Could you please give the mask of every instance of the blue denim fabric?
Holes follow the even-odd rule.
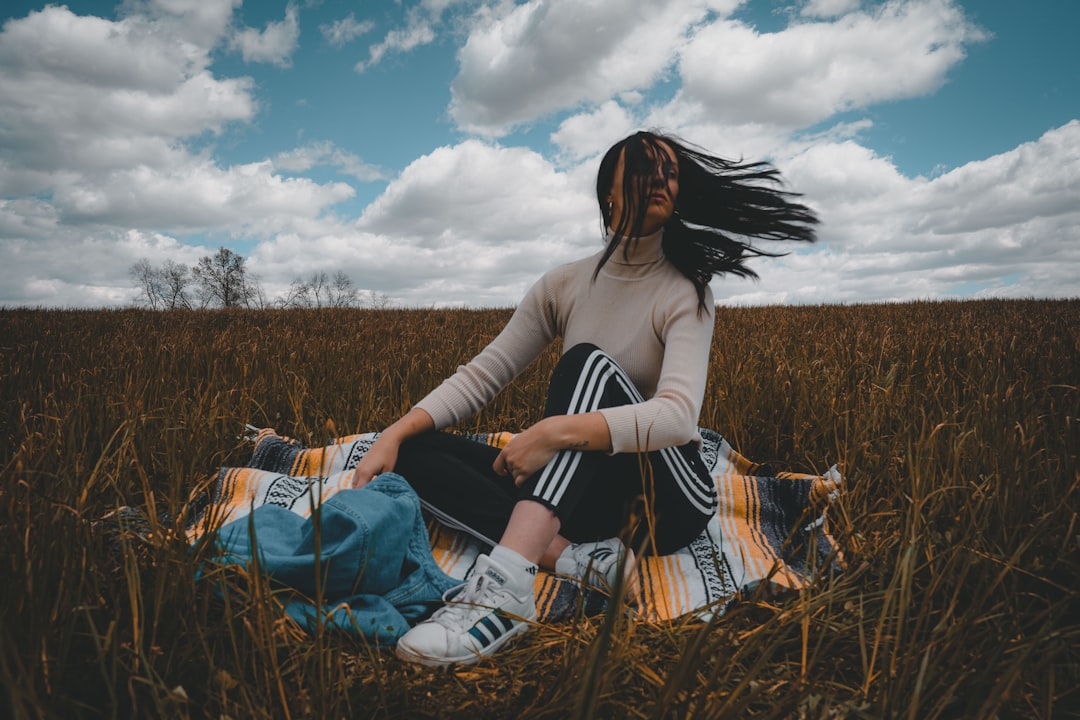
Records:
[[[280,595],[288,615],[312,633],[321,615],[323,624],[391,646],[412,625],[431,611],[447,589],[460,583],[441,571],[432,556],[427,532],[416,493],[400,475],[385,472],[360,489],[339,491],[321,504],[319,512],[308,519],[275,505],[261,505],[248,516],[222,526],[217,539],[220,561],[251,566],[257,550],[259,570],[280,585],[298,591]],[[316,561],[321,567],[318,577],[323,585],[323,607],[316,608]],[[317,532],[322,544],[317,555],[315,542]]]

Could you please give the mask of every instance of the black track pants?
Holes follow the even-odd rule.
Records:
[[[410,482],[427,508],[450,525],[458,527],[491,544],[499,542],[515,504],[522,499],[538,501],[553,509],[561,521],[560,534],[574,542],[603,539],[619,535],[636,549],[666,554],[686,545],[700,533],[716,509],[715,481],[709,475],[695,443],[640,454],[563,450],[518,489],[511,478],[497,475],[492,466],[500,450],[456,435],[431,431],[402,444],[395,470]],[[584,413],[643,401],[640,394],[614,360],[593,345],[580,344],[565,353],[552,374],[544,416]]]

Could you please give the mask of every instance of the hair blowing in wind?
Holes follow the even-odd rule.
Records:
[[[819,221],[813,210],[795,200],[801,195],[783,189],[779,171],[767,162],[735,162],[705,152],[671,136],[642,130],[614,144],[602,158],[597,178],[597,196],[605,227],[613,230],[596,272],[618,248],[619,239],[640,237],[649,204],[638,199],[647,197],[659,171],[657,158],[665,157],[664,144],[671,148],[678,162],[679,188],[672,217],[664,226],[663,251],[670,262],[695,285],[700,303],[705,303],[705,287],[715,275],[727,273],[754,278],[758,276],[746,263],[751,257],[783,255],[754,246],[754,240],[815,242],[815,227]],[[623,155],[622,206],[627,209],[613,222],[610,199],[619,158]]]

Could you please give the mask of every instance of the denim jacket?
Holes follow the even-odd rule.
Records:
[[[385,472],[362,488],[337,491],[307,518],[279,506],[265,505],[255,508],[249,515],[222,526],[217,535],[218,560],[252,567],[256,551],[259,571],[271,577],[275,584],[297,591],[279,595],[289,616],[311,633],[320,621],[325,625],[386,644],[394,644],[403,633],[433,610],[445,591],[460,583],[443,573],[433,559],[417,495],[400,475]],[[315,607],[317,577],[323,585],[322,607]],[[316,535],[322,544],[316,553]]]

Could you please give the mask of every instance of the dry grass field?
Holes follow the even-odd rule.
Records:
[[[0,716],[16,718],[303,718],[388,717],[623,718],[1077,718],[1080,689],[1080,301],[987,301],[880,305],[720,309],[702,425],[720,431],[744,456],[791,470],[816,473],[840,462],[846,491],[829,511],[834,535],[846,552],[847,571],[795,593],[747,595],[713,622],[640,623],[618,613],[538,629],[498,657],[464,668],[434,670],[403,665],[388,651],[331,633],[301,634],[284,621],[265,582],[251,576],[225,601],[195,577],[207,547],[192,551],[171,519],[220,466],[245,464],[252,449],[241,437],[245,423],[275,428],[310,445],[385,426],[493,337],[510,314],[507,310],[206,311],[202,312],[0,310]],[[519,429],[537,419],[554,349],[461,431]],[[123,504],[146,511],[152,535],[106,533],[96,520]]]

